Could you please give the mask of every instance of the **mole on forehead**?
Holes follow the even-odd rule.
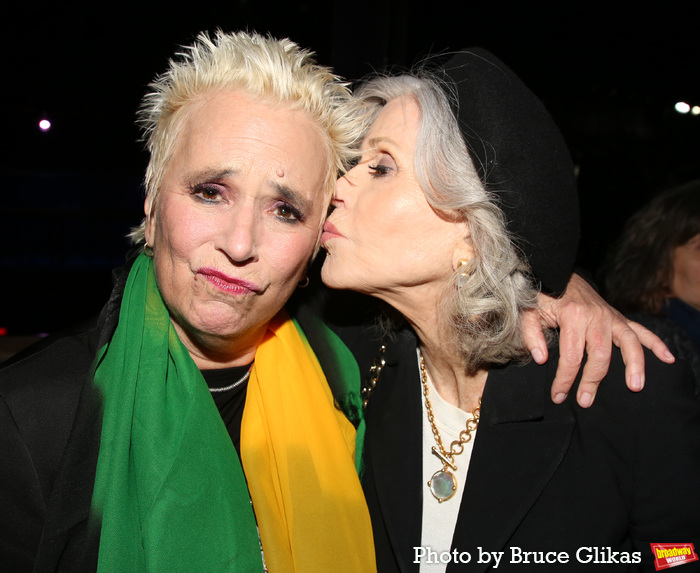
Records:
[[[284,169],[281,167],[277,167],[276,173],[278,177],[284,177],[285,173]]]

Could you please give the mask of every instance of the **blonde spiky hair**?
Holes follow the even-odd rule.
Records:
[[[301,48],[289,39],[278,40],[268,36],[245,32],[225,33],[219,30],[212,39],[207,33],[200,33],[195,42],[170,60],[168,70],[156,78],[143,100],[138,117],[150,156],[145,179],[146,194],[152,209],[157,200],[165,173],[183,129],[186,112],[190,104],[205,93],[224,90],[241,90],[270,102],[289,105],[294,109],[302,109],[316,122],[329,150],[327,173],[324,186],[326,202],[330,201],[338,174],[345,170],[347,163],[354,155],[354,146],[364,130],[363,118],[347,84],[326,67],[317,65],[311,52]],[[145,220],[129,234],[132,242],[141,244],[144,240]]]

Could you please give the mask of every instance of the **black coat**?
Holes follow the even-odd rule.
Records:
[[[96,322],[75,331],[53,336],[23,351],[6,362],[0,370],[0,476],[0,561],[3,570],[17,572],[32,571],[90,572],[96,570],[99,544],[99,524],[88,519],[96,471],[102,420],[102,400],[92,380],[91,369],[96,353],[111,337],[117,324],[122,295],[130,267],[138,252],[130,253],[126,265],[114,271],[114,290]]]
[[[101,423],[100,399],[88,378],[100,330],[96,328],[81,334],[50,341],[31,351],[30,355],[4,368],[0,373],[0,513],[0,569],[14,572],[35,571],[94,571],[96,567],[98,532],[88,532],[87,523],[95,475]]]
[[[485,571],[490,565],[479,562],[479,551],[505,551],[497,571],[654,570],[650,542],[692,543],[700,550],[700,407],[694,397],[692,376],[685,365],[665,366],[648,354],[646,358],[647,385],[639,395],[625,389],[623,364],[617,351],[592,408],[583,410],[575,402],[575,392],[559,407],[551,402],[550,389],[557,363],[557,349],[553,349],[547,365],[507,366],[490,370],[483,397],[480,425],[477,432],[452,548],[471,555],[470,563],[449,565],[447,571]],[[422,476],[422,395],[413,334],[405,331],[387,350],[386,365],[367,409],[366,463],[363,484],[373,522],[379,572],[418,571],[413,549],[421,544],[422,495],[430,495]],[[611,560],[600,551],[641,552],[642,564],[635,566],[600,563],[579,563],[575,554],[580,547],[599,548],[600,558]],[[548,566],[512,562],[511,547],[525,551],[568,552],[569,563]],[[700,570],[698,562],[682,567],[683,573]],[[580,558],[595,557],[595,550],[583,549]]]

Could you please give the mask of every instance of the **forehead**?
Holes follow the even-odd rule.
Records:
[[[321,190],[330,166],[330,153],[321,129],[308,113],[285,104],[276,104],[240,91],[224,91],[205,94],[190,104],[183,119],[183,127],[173,155],[172,167],[184,170],[234,171],[242,176],[284,173],[284,177],[305,189]]]
[[[674,255],[676,260],[683,259],[696,258],[694,259],[700,258],[700,234],[696,234],[687,241],[674,249]]]
[[[363,147],[369,147],[376,138],[389,139],[401,147],[414,149],[420,125],[421,114],[420,109],[415,99],[409,96],[401,96],[390,101],[383,107],[368,131],[363,143]]]

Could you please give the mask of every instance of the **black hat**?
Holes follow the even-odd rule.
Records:
[[[497,194],[502,209],[506,216],[508,228],[528,260],[535,276],[542,283],[543,291],[555,294],[563,292],[574,265],[579,237],[578,200],[574,169],[565,141],[550,115],[539,100],[510,69],[484,48],[472,48],[452,55],[442,66],[442,71],[455,86],[459,105],[455,112],[472,159],[486,189]]]

